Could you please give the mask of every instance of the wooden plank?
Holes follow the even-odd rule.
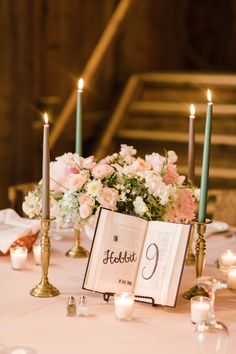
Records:
[[[168,141],[188,143],[188,133],[180,132],[161,131],[147,130],[122,129],[117,132],[116,136],[120,138],[125,138],[139,140],[160,141]],[[211,141],[212,145],[219,145],[236,146],[236,135],[224,135],[220,134],[218,135],[212,135]],[[195,140],[196,144],[203,144],[204,140],[204,134],[195,134]]]
[[[90,86],[89,85],[98,68],[101,63],[104,56],[113,40],[114,40],[126,17],[131,8],[134,4],[136,0],[122,0],[117,7],[97,45],[94,50],[85,67],[81,75],[83,78],[86,86]],[[73,111],[75,107],[76,103],[77,90],[75,88],[71,94],[64,106],[63,110],[58,118],[54,128],[50,136],[50,148],[52,148],[56,142],[70,118]]]
[[[183,102],[163,102],[143,101],[139,101],[137,102],[133,102],[130,106],[129,112],[134,113],[148,113],[152,114],[159,113],[174,113],[179,112],[184,114],[185,116],[188,115],[189,109],[189,103]],[[214,104],[214,115],[236,115],[236,105],[232,104]],[[207,105],[206,103],[204,104],[197,104],[196,109],[197,113],[205,113]]]
[[[122,96],[117,106],[117,108],[110,120],[110,121],[99,143],[95,154],[98,159],[99,159],[106,155],[107,150],[120,124],[120,123],[128,108],[132,98],[133,98],[139,87],[139,77],[137,76],[132,76],[128,83]]]
[[[227,180],[227,179],[231,180],[235,180],[236,178],[236,169],[226,168],[211,167],[209,171],[209,174],[210,178],[215,178]],[[178,169],[179,173],[186,175],[188,171],[188,166],[180,165],[178,165]],[[195,175],[197,176],[201,176],[201,166],[196,166],[195,169]]]
[[[195,84],[202,85],[208,85],[225,86],[227,87],[232,86],[236,86],[236,75],[230,74],[217,74],[219,73],[212,74],[190,73],[178,72],[174,72],[158,73],[152,72],[154,73],[146,73],[140,74],[140,79],[145,83],[174,83],[183,85],[184,84],[188,84],[192,86],[197,85]]]

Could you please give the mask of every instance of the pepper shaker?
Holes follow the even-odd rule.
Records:
[[[73,296],[69,296],[67,304],[67,316],[70,317],[71,317],[76,315],[76,307],[75,300]]]

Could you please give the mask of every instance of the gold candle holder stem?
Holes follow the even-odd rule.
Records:
[[[42,232],[42,236],[40,241],[41,249],[41,259],[42,273],[42,277],[40,283],[33,288],[30,292],[31,295],[37,297],[42,297],[44,298],[51,297],[59,295],[59,290],[49,283],[48,277],[48,273],[50,258],[50,239],[49,234],[50,224],[50,220],[44,219],[42,219],[41,222]]]
[[[206,220],[206,222],[196,222],[197,226],[198,237],[197,238],[195,250],[196,250],[195,255],[195,261],[196,277],[197,279],[202,276],[204,269],[205,265],[206,243],[204,235],[206,230],[206,225],[211,222],[210,220]],[[186,299],[190,299],[195,296],[208,296],[208,294],[203,287],[199,286],[199,284],[198,284],[193,287],[184,293],[183,296]]]
[[[194,265],[195,263],[195,256],[192,251],[193,244],[194,230],[194,225],[192,222],[191,226],[189,239],[187,251],[185,262],[185,265]]]
[[[196,243],[196,264],[195,262],[196,270],[196,275],[197,279],[202,276],[205,265],[206,244],[206,242],[204,236],[206,229],[206,224],[204,223],[198,223],[197,226],[198,233],[198,237]]]
[[[75,241],[74,245],[71,249],[66,252],[66,256],[73,258],[81,258],[88,257],[89,253],[89,252],[80,245],[80,238],[81,232],[80,228],[74,228],[75,237]]]

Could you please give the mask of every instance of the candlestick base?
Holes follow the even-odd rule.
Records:
[[[40,283],[31,290],[30,293],[32,296],[45,298],[52,297],[59,295],[59,290],[51,284],[46,280],[46,282],[43,278]]]
[[[203,287],[197,285],[191,288],[183,294],[183,297],[188,300],[189,300],[193,297],[198,296],[202,296],[206,297],[210,296],[208,294]]]
[[[88,257],[89,253],[87,250],[80,245],[80,230],[79,228],[75,228],[75,236],[76,238],[74,246],[69,250],[66,252],[66,256],[68,257],[75,258],[83,258]]]

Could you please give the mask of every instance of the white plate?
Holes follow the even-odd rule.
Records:
[[[211,233],[224,232],[228,230],[229,229],[229,225],[227,223],[219,221],[213,221],[212,223],[207,225],[206,233]]]

